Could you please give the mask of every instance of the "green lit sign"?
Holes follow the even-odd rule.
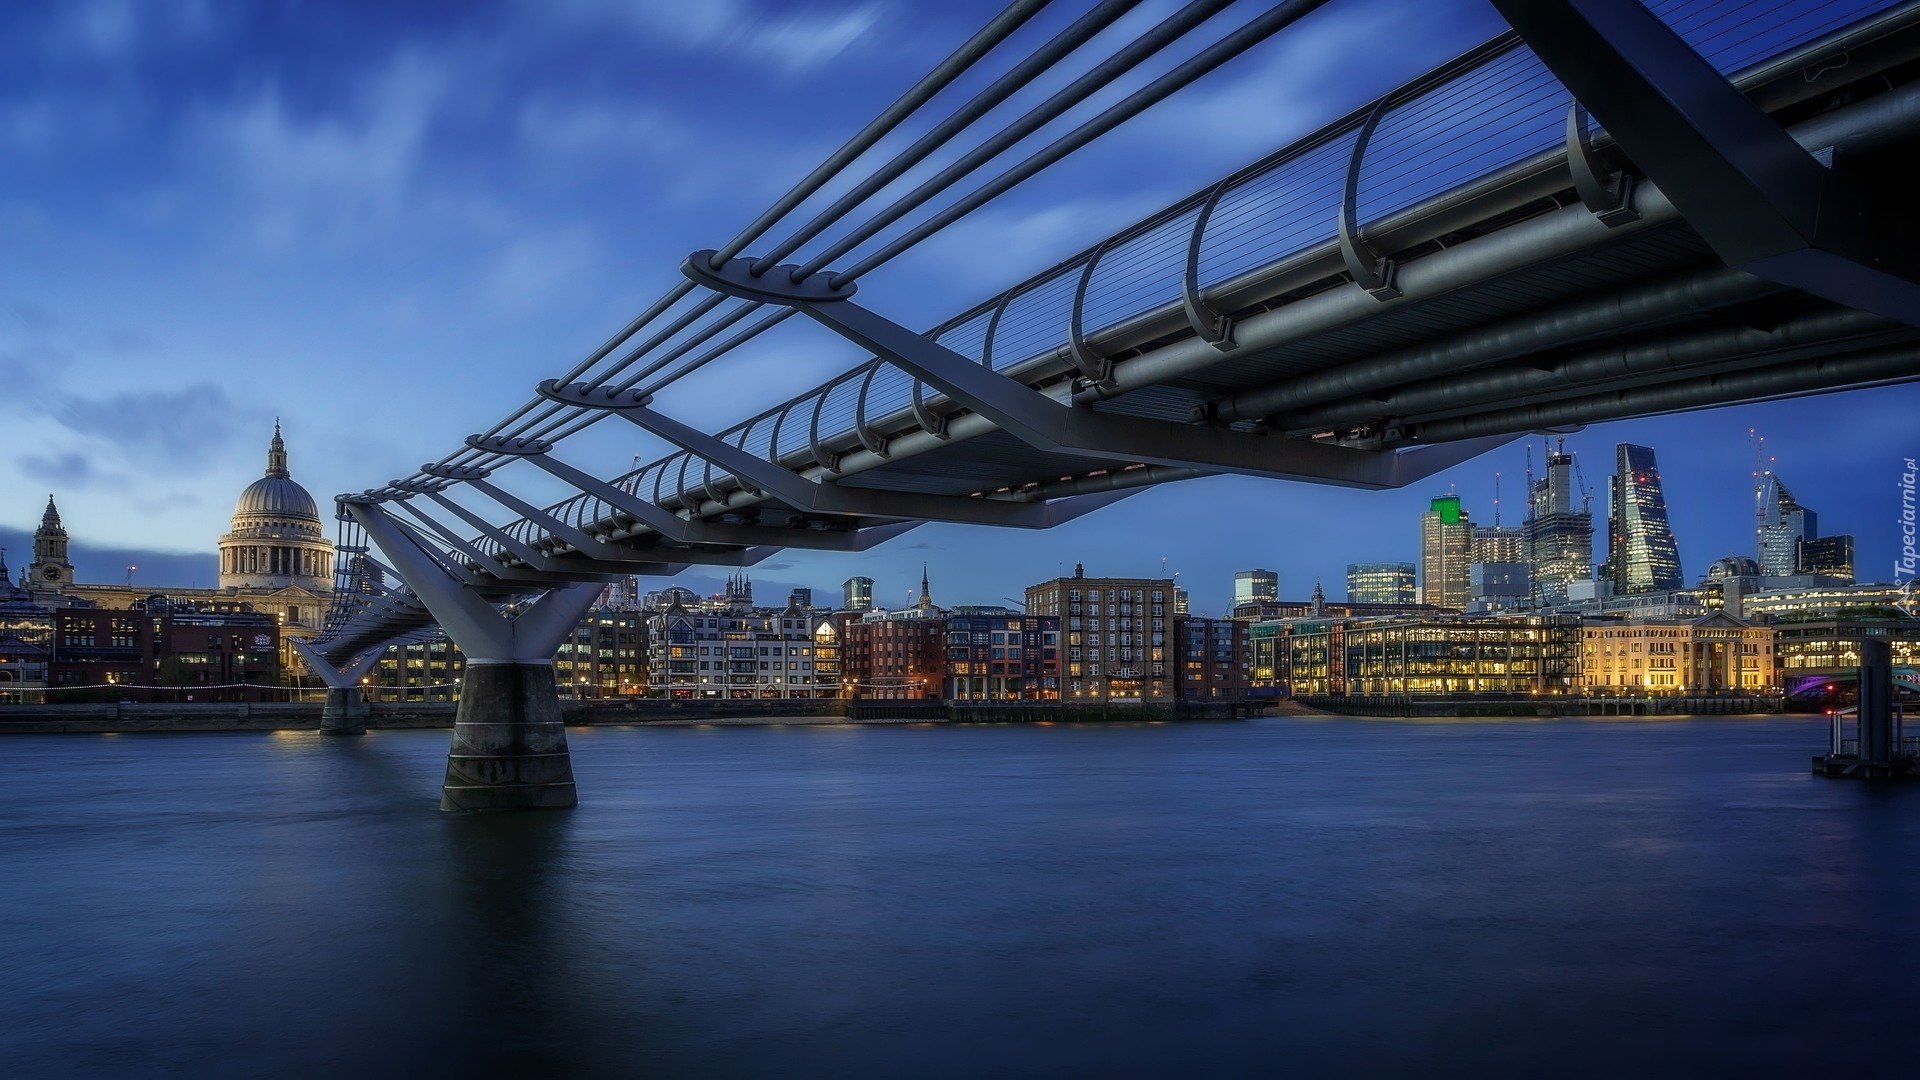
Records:
[[[1430,504],[1430,510],[1440,515],[1441,521],[1446,524],[1457,524],[1463,519],[1460,497],[1454,496],[1433,498]]]

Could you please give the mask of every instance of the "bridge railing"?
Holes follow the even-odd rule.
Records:
[[[1226,314],[1255,282],[1311,253],[1322,263],[1339,248],[1343,218],[1363,259],[1369,235],[1394,235],[1396,224],[1449,195],[1496,177],[1552,168],[1564,159],[1570,95],[1515,34],[1502,35],[1255,163],[931,329],[927,336],[987,366],[1042,384],[1072,371],[1074,361],[1141,336],[1132,327],[1162,329],[1190,310],[1203,319]],[[755,455],[799,471],[831,467],[834,454],[921,427],[924,415],[940,418],[961,408],[891,364],[869,360],[719,433]],[[1896,5],[1880,0],[1775,0],[1764,2],[1661,0],[1650,5],[1695,49],[1738,82],[1750,81],[1782,54]],[[614,479],[668,508],[698,511],[742,487],[736,479],[691,453],[678,451]],[[1199,402],[1191,393],[1135,394],[1127,410],[1185,420]],[[550,512],[576,528],[605,523],[613,509],[585,493],[551,506]],[[530,544],[547,540],[545,529],[524,519],[512,523],[510,534]],[[501,546],[481,536],[474,545],[497,554]],[[1191,334],[1206,329],[1190,314]]]

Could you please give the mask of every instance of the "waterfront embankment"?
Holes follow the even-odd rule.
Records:
[[[1200,702],[1090,706],[1055,703],[973,703],[806,700],[697,701],[642,699],[563,701],[562,712],[569,726],[652,726],[834,724],[1112,722],[1237,719],[1260,714],[1266,703]],[[0,706],[0,734],[314,731],[320,728],[322,703],[197,703],[103,703]],[[451,728],[457,706],[449,702],[370,702],[366,726],[371,729]]]

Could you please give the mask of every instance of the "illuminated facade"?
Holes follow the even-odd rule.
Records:
[[[896,611],[877,610],[844,624],[841,673],[842,691],[849,697],[885,700],[933,700],[943,696],[948,672],[945,614],[930,606]]]
[[[1346,571],[1346,596],[1349,603],[1411,605],[1419,602],[1416,565],[1409,562],[1348,564]]]
[[[1274,571],[1261,569],[1236,572],[1234,579],[1234,603],[1236,607],[1243,604],[1277,600],[1279,596],[1279,575]]]
[[[1558,694],[1576,689],[1580,678],[1581,627],[1577,616],[1442,617],[1411,619],[1357,620],[1299,619],[1256,625],[1251,632],[1253,685],[1278,687],[1291,695]]]
[[[647,690],[645,631],[642,613],[603,607],[587,614],[571,636],[558,647],[554,660],[556,683],[563,693],[571,692],[576,697],[638,696]]]
[[[1756,484],[1756,559],[1762,575],[1773,577],[1789,576],[1797,572],[1800,542],[1818,537],[1816,515],[1813,511],[1799,504],[1779,477],[1771,472],[1762,472]]]
[[[1076,565],[1074,575],[1027,587],[1025,596],[1028,615],[1059,617],[1066,648],[1063,700],[1165,702],[1174,699],[1174,682],[1168,663],[1168,643],[1175,612],[1175,587],[1172,579],[1087,578],[1081,565]]]
[[[1544,602],[1553,603],[1567,599],[1569,584],[1593,578],[1593,527],[1591,510],[1583,493],[1576,509],[1575,498],[1575,456],[1558,450],[1547,454],[1545,474],[1531,485],[1527,520],[1523,528],[1532,587]]]
[[[1776,623],[1773,627],[1779,676],[1787,689],[1793,689],[1798,681],[1820,675],[1853,675],[1858,669],[1860,641],[1868,637],[1882,638],[1888,642],[1895,670],[1920,667],[1920,619],[1899,618],[1895,619],[1820,619]]]
[[[1653,449],[1621,442],[1616,450],[1616,472],[1610,480],[1609,569],[1615,593],[1665,592],[1683,589],[1681,565]]]
[[[658,697],[731,699],[835,697],[840,693],[840,636],[831,617],[797,609],[753,609],[739,606],[690,609],[677,603],[646,618],[648,692]]]
[[[1582,629],[1582,683],[1594,692],[1649,692],[1659,694],[1704,694],[1731,691],[1765,691],[1779,686],[1773,627],[1745,622],[1720,611],[1694,620],[1639,619],[1595,620]]]
[[[1423,513],[1421,521],[1421,602],[1454,611],[1464,610],[1469,600],[1469,568],[1472,561],[1473,526],[1458,497],[1450,495],[1432,499],[1429,510]]]
[[[1053,616],[1030,616],[1007,610],[987,612],[956,612],[945,618],[946,646],[944,696],[950,700],[969,701],[1060,700],[1060,619]]]

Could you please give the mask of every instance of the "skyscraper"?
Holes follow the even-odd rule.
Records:
[[[1279,576],[1275,571],[1261,569],[1236,572],[1234,579],[1234,607],[1250,603],[1278,600]]]
[[[1421,528],[1422,554],[1422,603],[1463,611],[1469,600],[1469,571],[1472,560],[1472,524],[1457,495],[1432,498],[1429,510],[1422,515]]]
[[[1592,578],[1592,515],[1584,494],[1575,505],[1575,457],[1561,448],[1547,454],[1545,474],[1531,485],[1527,520],[1523,529],[1534,590],[1548,602],[1564,600],[1569,582]]]
[[[1787,576],[1796,573],[1799,543],[1817,538],[1817,518],[1815,512],[1798,503],[1786,486],[1774,472],[1760,472],[1755,488],[1756,508],[1756,559],[1764,576]]]
[[[1348,564],[1346,572],[1346,598],[1349,603],[1386,604],[1414,604],[1419,603],[1417,585],[1417,566],[1412,562]]]
[[[1854,581],[1854,537],[1848,533],[1802,540],[1798,546],[1796,572],[1803,574],[1815,574],[1844,579],[1849,582]]]
[[[1471,561],[1475,563],[1527,563],[1529,559],[1524,529],[1498,526],[1477,526],[1472,529],[1471,548]]]
[[[873,579],[862,576],[854,576],[843,582],[843,610],[867,610],[873,607]]]
[[[1608,565],[1615,592],[1620,594],[1677,590],[1683,586],[1681,567],[1653,449],[1621,442],[1616,449],[1616,471],[1609,484],[1609,542]]]

